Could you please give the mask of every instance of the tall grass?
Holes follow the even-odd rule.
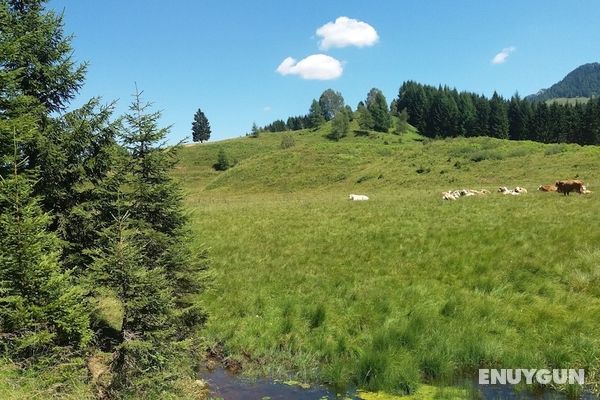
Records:
[[[414,393],[421,381],[454,384],[476,374],[478,368],[586,368],[589,374],[599,373],[600,361],[600,200],[596,195],[567,197],[534,191],[538,185],[577,175],[593,189],[599,183],[600,149],[568,145],[559,152],[544,144],[478,138],[420,142],[417,135],[405,134],[401,144],[390,134],[371,138],[350,136],[335,143],[324,140],[322,132],[293,134],[296,145],[281,152],[278,134],[185,148],[178,175],[184,181],[198,247],[209,245],[216,281],[204,297],[210,316],[205,334],[211,340],[224,342],[230,355],[252,354],[245,366],[247,372],[282,377],[292,373],[301,379],[401,393]],[[518,197],[495,194],[443,203],[439,193],[450,188],[516,186],[530,188],[530,194]],[[209,168],[220,145],[241,162],[223,174]],[[357,189],[370,196],[369,202],[348,202],[346,196]],[[430,173],[416,172],[425,165]],[[480,151],[487,157],[474,160]]]

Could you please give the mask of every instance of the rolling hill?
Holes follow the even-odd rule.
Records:
[[[534,101],[546,101],[554,99],[562,99],[564,103],[565,99],[582,98],[590,98],[600,95],[600,63],[595,63],[590,63],[579,66],[568,74],[560,81],[549,88],[540,90],[538,93],[526,97],[527,100]]]
[[[182,161],[176,172],[185,186],[187,206],[192,215],[194,246],[210,249],[214,279],[204,298],[210,316],[205,333],[208,342],[222,347],[228,359],[239,362],[246,374],[295,379],[402,394],[414,392],[422,382],[456,385],[475,376],[478,368],[543,367],[568,368],[583,367],[589,375],[600,372],[600,318],[599,229],[600,201],[595,193],[588,196],[536,192],[537,185],[575,176],[586,181],[592,190],[600,184],[596,171],[600,168],[600,149],[593,146],[551,145],[484,138],[428,140],[412,132],[401,135],[371,133],[367,136],[350,135],[337,142],[326,140],[327,126],[320,130],[267,134],[187,147],[181,150]],[[440,191],[462,188],[487,188],[491,195],[442,202]],[[219,173],[212,168],[220,149],[237,162],[233,168]],[[529,194],[516,197],[494,193],[497,186],[528,187]],[[368,194],[369,202],[348,202],[348,193]],[[286,149],[281,146],[283,134],[292,137],[295,145]]]

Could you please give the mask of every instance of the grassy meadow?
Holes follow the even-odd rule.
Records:
[[[592,191],[599,186],[600,148],[505,141],[488,138],[464,138],[430,141],[413,133],[350,135],[336,143],[325,138],[327,127],[317,132],[263,133],[257,138],[242,138],[184,147],[176,174],[184,184],[187,205],[192,217],[194,247],[209,249],[214,277],[204,299],[210,316],[205,334],[210,344],[221,346],[229,357],[242,363],[245,373],[295,379],[395,393],[413,393],[421,383],[452,384],[476,375],[478,368],[586,368],[588,381],[593,381],[600,367],[600,191],[586,196],[536,192],[537,186],[567,178],[582,178]],[[442,202],[441,191],[460,188],[489,189],[490,195]],[[212,168],[220,148],[237,164],[223,173]],[[530,193],[516,198],[495,193],[499,186],[524,186]],[[369,202],[348,202],[348,193],[368,194]],[[280,147],[284,134],[293,137],[294,147]]]

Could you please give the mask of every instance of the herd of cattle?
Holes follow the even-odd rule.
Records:
[[[572,192],[577,192],[581,194],[588,194],[593,193],[587,189],[583,181],[579,180],[562,180],[557,182],[553,185],[542,185],[538,187],[538,190],[544,192],[554,192],[563,193],[564,195],[568,195]],[[442,194],[442,200],[456,200],[461,197],[465,197],[478,195],[489,194],[489,191],[484,189],[480,190],[464,189],[459,190],[455,190],[444,192]],[[519,196],[527,193],[527,189],[518,186],[513,189],[509,189],[506,187],[500,187],[497,192],[507,195]]]
[[[561,180],[552,185],[551,184],[538,186],[538,190],[544,192],[556,192],[568,195],[572,192],[577,192],[581,194],[588,194],[593,193],[587,189],[583,181],[579,180]],[[452,190],[442,193],[442,200],[456,200],[462,197],[467,197],[481,195],[486,195],[490,193],[490,191],[483,189],[479,190],[471,189],[461,189],[457,190]],[[500,187],[497,191],[505,195],[519,196],[527,193],[527,189],[522,187],[517,186],[513,190],[506,187]],[[354,201],[365,201],[369,200],[369,197],[365,195],[350,194],[347,199]]]

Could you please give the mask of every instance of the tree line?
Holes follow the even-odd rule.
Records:
[[[365,100],[359,102],[355,112],[350,105],[346,104],[341,93],[332,89],[325,90],[318,99],[313,99],[307,114],[289,117],[286,121],[279,119],[272,122],[261,128],[254,125],[250,136],[256,136],[256,133],[261,131],[274,132],[294,131],[305,129],[317,129],[328,121],[332,121],[332,138],[339,138],[346,135],[349,122],[357,118],[360,129],[365,131],[372,130],[380,132],[388,132],[392,125],[392,115],[394,115],[394,108],[390,108],[382,91],[374,87],[369,92]]]
[[[446,86],[437,87],[408,81],[401,86],[396,103],[397,110],[407,110],[408,122],[417,128],[421,134],[434,138],[465,136],[488,136],[505,139],[522,140],[530,140],[547,143],[557,143],[600,144],[600,99],[591,99],[585,103],[565,104],[538,102],[531,102],[520,98],[518,94],[506,99],[494,92],[491,98],[468,92],[459,92]]]
[[[62,15],[46,10],[42,0],[0,0],[0,345],[4,361],[9,359],[21,366],[50,366],[73,359],[86,357],[100,350],[111,352],[110,381],[102,390],[102,396],[114,398],[128,397],[145,398],[177,390],[174,382],[186,375],[192,376],[191,360],[187,364],[190,342],[206,317],[198,298],[207,264],[205,253],[193,254],[187,246],[187,218],[182,205],[182,192],[170,173],[177,160],[178,147],[162,146],[169,129],[158,125],[159,116],[136,88],[128,113],[116,116],[113,103],[104,105],[95,97],[76,110],[65,111],[84,83],[87,64],[77,64],[72,58],[71,36],[64,34]],[[117,324],[111,326],[96,305],[107,296],[117,302]]]
[[[400,88],[398,96],[388,106],[382,92],[375,87],[369,92],[365,101],[359,102],[355,111],[345,103],[341,94],[331,89],[325,90],[318,100],[314,98],[306,115],[289,117],[287,121],[277,120],[261,128],[254,125],[253,130],[254,135],[261,131],[278,132],[320,128],[326,121],[334,120],[330,137],[339,139],[347,133],[347,121],[357,119],[360,130],[386,132],[392,128],[392,116],[397,116],[396,134],[406,130],[406,123],[413,125],[422,135],[433,138],[483,136],[517,140],[529,140],[548,143],[600,144],[600,98],[596,97],[584,102],[569,103],[528,101],[516,94],[507,100],[495,92],[489,97],[444,86],[425,85],[412,81],[405,81]]]

